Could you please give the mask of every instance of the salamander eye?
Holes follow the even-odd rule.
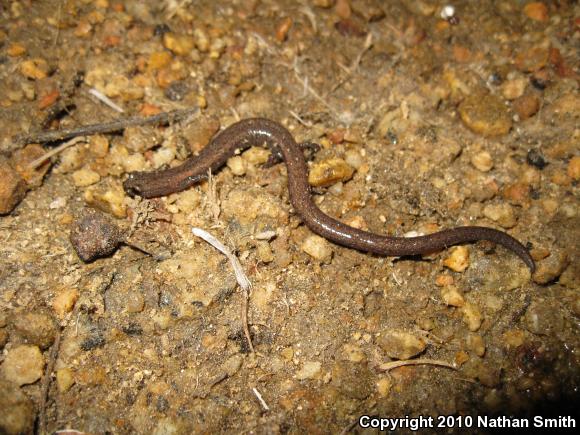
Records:
[[[135,196],[137,195],[141,196],[141,190],[139,186],[136,182],[134,175],[134,173],[129,173],[127,178],[123,183],[123,187],[126,193],[131,196]]]

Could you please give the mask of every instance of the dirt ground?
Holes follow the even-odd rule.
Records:
[[[64,428],[92,434],[285,433],[372,433],[359,426],[359,417],[454,416],[447,431],[458,432],[462,417],[517,418],[573,416],[578,410],[580,336],[579,253],[580,106],[579,79],[580,6],[575,1],[469,1],[446,3],[438,1],[320,0],[141,0],[20,0],[0,3],[0,148],[2,160],[0,242],[0,433],[53,433]],[[319,169],[314,198],[324,212],[348,224],[382,234],[428,233],[461,225],[481,225],[505,230],[528,247],[538,267],[534,275],[514,253],[486,241],[410,258],[379,257],[335,245],[315,236],[291,210],[284,164],[264,165],[268,155],[258,146],[230,159],[211,179],[183,192],[152,200],[127,197],[121,185],[129,172],[177,165],[200,150],[216,132],[238,120],[257,116],[280,121],[299,140],[321,145],[310,157],[311,170]],[[145,125],[76,139],[32,144],[16,135],[80,126],[191,108],[189,116],[166,125]],[[84,263],[70,234],[86,216],[96,215],[119,233],[108,254]],[[204,228],[235,252],[252,285],[246,318],[254,353],[243,330],[243,296],[227,258],[191,232],[192,227]],[[32,170],[28,163],[55,148],[55,155]]]

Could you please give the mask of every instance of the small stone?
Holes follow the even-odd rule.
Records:
[[[522,346],[525,342],[525,332],[520,329],[511,329],[507,331],[503,334],[504,347],[508,348],[515,349],[520,346]]]
[[[390,358],[401,360],[407,360],[423,352],[426,347],[426,343],[423,339],[405,331],[395,330],[391,330],[384,333],[378,338],[377,343]]]
[[[276,29],[275,36],[276,40],[279,42],[283,42],[286,40],[289,31],[292,26],[293,22],[292,18],[288,17],[286,17],[282,19],[282,20],[278,25]]]
[[[479,95],[466,98],[459,107],[459,113],[462,121],[469,129],[478,134],[485,136],[499,136],[507,134],[510,130],[512,125],[511,117],[503,101],[494,95],[486,95],[482,96]]]
[[[47,349],[52,345],[55,339],[57,331],[57,327],[55,321],[49,314],[41,312],[30,312],[15,314],[11,322],[15,333],[19,335],[26,343],[38,346],[42,349]]]
[[[30,434],[34,433],[34,425],[36,418],[36,414],[33,403],[17,386],[0,378],[0,433],[8,435],[13,435]]]
[[[528,307],[524,316],[524,324],[526,329],[530,332],[534,334],[543,336],[551,334],[558,334],[564,326],[565,321],[560,310],[556,309],[554,305],[549,303],[543,298],[539,298],[532,301],[532,302]]]
[[[465,303],[463,296],[456,286],[450,285],[451,286],[446,286],[441,289],[441,295],[443,302],[447,305],[458,307],[462,307]]]
[[[62,393],[68,391],[75,383],[73,370],[67,367],[65,367],[56,371],[56,379],[58,390]]]
[[[301,369],[297,371],[295,375],[298,380],[312,379],[317,377],[320,373],[322,366],[320,362],[316,361],[305,361]]]
[[[534,72],[539,70],[545,67],[549,60],[549,48],[541,46],[537,46],[530,49],[524,50],[516,56],[515,65],[520,71],[525,72]]]
[[[42,354],[38,346],[30,345],[21,345],[9,350],[1,367],[4,377],[9,381],[14,383],[19,386],[33,383],[39,380],[42,376],[45,362]]]
[[[518,98],[514,101],[512,106],[515,111],[521,120],[525,120],[531,117],[537,113],[539,109],[540,105],[540,99],[535,95],[531,94],[527,94]]]
[[[528,151],[526,158],[526,162],[530,165],[535,167],[541,170],[546,167],[548,163],[545,158],[542,154],[541,151],[535,148],[533,148]]]
[[[86,209],[81,216],[73,224],[71,230],[70,239],[73,246],[82,261],[87,262],[91,261],[97,258],[109,255],[115,251],[119,244],[124,241],[124,235],[122,230],[104,214],[92,209]]]
[[[525,5],[523,9],[524,14],[529,18],[533,20],[542,22],[547,21],[549,17],[548,15],[548,11],[547,7],[544,3],[540,2],[532,2]]]
[[[258,242],[256,247],[257,249],[257,253],[258,257],[261,262],[266,264],[272,262],[274,259],[274,255],[269,243],[267,242]]]
[[[77,145],[66,149],[60,154],[60,160],[57,169],[59,173],[68,173],[80,168],[83,164],[87,153],[87,149],[85,147]]]
[[[505,81],[502,85],[502,95],[505,99],[510,100],[515,100],[523,95],[528,83],[528,79],[523,75],[519,75],[519,76],[513,79]]]
[[[168,49],[178,56],[185,56],[191,53],[195,46],[194,38],[192,36],[177,34],[170,32],[168,32],[163,35],[163,43],[164,47]]]
[[[548,257],[538,263],[537,264],[537,268],[533,276],[533,281],[539,284],[546,284],[556,280],[564,271],[569,264],[568,256],[565,251],[559,250],[550,253]]]
[[[249,163],[253,165],[258,165],[266,163],[270,157],[271,153],[268,149],[262,147],[258,147],[254,146],[249,149],[242,154],[242,157]]]
[[[2,215],[10,213],[26,195],[27,187],[26,183],[18,173],[9,165],[8,160],[4,157],[0,155],[0,215]]]
[[[17,57],[21,56],[26,53],[26,47],[19,43],[13,43],[6,49],[6,53],[11,57]]]
[[[311,235],[306,238],[301,246],[302,250],[315,259],[324,263],[330,263],[332,256],[333,252],[330,243],[325,239],[317,235]]]
[[[23,75],[27,78],[37,80],[45,79],[48,75],[49,69],[48,63],[44,59],[40,58],[36,58],[25,61],[20,64],[20,70]]]
[[[513,208],[511,205],[504,203],[498,204],[489,204],[484,207],[483,212],[484,216],[499,224],[502,228],[510,228],[514,227],[517,223],[517,219]]]
[[[484,356],[486,349],[485,343],[482,336],[478,334],[468,334],[467,338],[466,343],[469,349],[474,352],[477,356],[482,357]]]
[[[343,350],[346,358],[345,359],[349,361],[358,363],[366,361],[366,356],[362,349],[358,346],[353,344],[348,343],[343,346]]]
[[[505,187],[502,193],[504,198],[513,204],[518,205],[523,205],[527,204],[529,200],[530,190],[530,186],[525,183],[518,182],[511,185]]]
[[[567,175],[574,180],[580,180],[580,156],[575,156],[569,161],[567,169]]]
[[[126,311],[130,313],[138,313],[143,311],[145,305],[145,301],[143,295],[139,292],[133,291],[128,294],[126,302]]]
[[[471,164],[478,170],[482,172],[487,172],[493,168],[494,163],[490,153],[486,151],[482,151],[471,157]]]
[[[158,51],[150,54],[147,63],[147,67],[148,71],[155,71],[165,67],[171,63],[172,57],[170,53],[166,51]]]
[[[310,170],[308,181],[311,186],[320,187],[329,186],[338,182],[344,182],[350,180],[354,173],[354,169],[341,158],[331,158],[320,162],[313,164]]]
[[[127,211],[126,205],[124,201],[125,197],[125,193],[120,185],[115,184],[111,187],[103,186],[100,184],[86,189],[84,195],[85,202],[90,206],[94,207],[118,218],[122,218],[126,217]]]
[[[233,156],[227,160],[227,165],[234,175],[238,176],[242,176],[246,173],[248,166],[247,161],[240,156]]]
[[[243,363],[243,359],[241,355],[235,354],[228,358],[221,368],[226,374],[230,377],[234,376],[240,369]]]
[[[58,292],[52,302],[53,309],[58,316],[62,319],[67,313],[71,312],[75,304],[79,297],[78,289],[73,288],[66,288]]]
[[[376,386],[377,392],[379,396],[384,397],[388,396],[390,392],[392,387],[392,383],[391,379],[387,377],[382,377],[384,378],[380,378],[376,383]]]
[[[100,175],[96,172],[92,170],[87,168],[83,168],[76,171],[72,174],[73,181],[76,187],[85,187],[96,183],[100,181]]]
[[[477,331],[480,327],[482,322],[482,316],[480,311],[478,307],[470,303],[466,303],[462,309],[463,315],[463,319],[467,326],[469,330],[473,332]]]
[[[470,263],[469,260],[469,249],[465,246],[456,246],[451,248],[450,255],[444,260],[443,264],[450,269],[456,272],[462,272],[467,269]]]

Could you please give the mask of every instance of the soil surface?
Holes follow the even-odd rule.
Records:
[[[50,433],[67,428],[87,433],[362,433],[358,417],[453,416],[454,432],[461,417],[571,416],[578,410],[580,289],[579,246],[580,113],[579,74],[580,7],[576,1],[455,2],[453,11],[440,1],[316,0],[142,0],[20,0],[0,4],[0,324],[0,433]],[[306,228],[289,204],[285,164],[266,165],[269,155],[260,144],[230,159],[225,167],[189,190],[150,200],[129,197],[121,187],[129,172],[175,166],[201,150],[215,133],[240,119],[259,116],[274,119],[288,128],[297,140],[320,144],[308,153],[314,199],[324,212],[354,227],[396,236],[430,233],[459,225],[480,225],[504,230],[528,246],[538,268],[533,275],[514,253],[485,241],[410,258],[379,257],[329,243]],[[189,115],[165,125],[142,125],[75,139],[40,143],[16,135],[82,126],[191,108]],[[191,232],[192,227],[206,229],[236,254],[251,284],[246,323],[254,352],[244,329],[244,298],[228,258]],[[32,168],[29,163],[53,149],[54,155]]]

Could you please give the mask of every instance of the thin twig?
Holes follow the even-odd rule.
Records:
[[[118,105],[104,94],[96,89],[92,88],[88,90],[88,93],[94,97],[98,100],[114,110],[120,113],[124,113],[124,109]]]
[[[131,126],[138,126],[154,124],[166,124],[182,120],[198,110],[196,107],[187,109],[164,112],[148,117],[134,117],[108,122],[83,126],[75,128],[51,131],[45,131],[34,133],[18,135],[13,140],[19,144],[36,143],[44,143],[64,140],[80,136],[108,133],[119,131]]]
[[[247,314],[248,312],[248,294],[251,287],[251,283],[244,272],[242,267],[238,259],[227,247],[211,234],[201,228],[193,227],[191,232],[195,235],[201,238],[221,252],[228,258],[234,270],[237,281],[243,292],[242,313],[241,313],[243,329],[250,349],[252,353],[255,353],[250,334],[248,324]]]
[[[269,411],[270,409],[269,407],[258,390],[256,388],[252,388],[253,393],[254,393],[261,405],[264,409],[265,411]]]
[[[85,137],[81,136],[82,137],[76,137],[68,141],[63,143],[57,147],[47,152],[43,155],[29,163],[28,166],[29,169],[35,169],[43,164],[47,160],[53,156],[74,145],[80,142],[86,141]]]
[[[47,424],[46,417],[47,405],[52,372],[53,371],[58,354],[62,335],[62,331],[59,329],[51,349],[49,358],[42,381],[39,417],[39,431],[41,435],[47,434],[46,425]]]
[[[454,370],[458,369],[452,364],[442,360],[426,359],[415,359],[413,360],[403,360],[384,363],[378,366],[378,371],[389,371],[396,368],[404,366],[413,365],[432,365],[446,367]]]

